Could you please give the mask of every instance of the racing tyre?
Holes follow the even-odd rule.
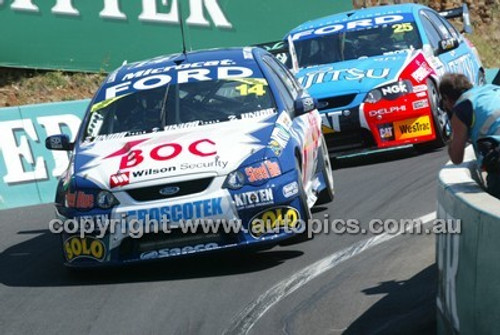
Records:
[[[323,178],[327,185],[318,195],[318,198],[315,205],[319,205],[324,204],[331,202],[334,198],[334,182],[331,163],[328,151],[324,137],[322,136],[322,144],[320,148],[319,157],[319,167],[321,170],[321,174]]]
[[[303,209],[304,214],[302,218],[305,224],[305,228],[303,232],[285,240],[278,244],[284,246],[300,243],[312,239],[313,237],[308,238],[308,225],[312,217],[312,214],[307,202],[307,196],[303,185],[302,178],[302,169],[300,163],[296,160],[296,169],[298,172],[298,177],[299,197],[301,205]]]
[[[429,98],[433,116],[433,123],[436,134],[436,139],[432,141],[424,143],[414,145],[416,150],[423,153],[431,151],[445,146],[450,137],[449,128],[449,122],[447,114],[440,106],[439,101],[439,94],[436,86],[432,80],[427,79],[428,93]]]

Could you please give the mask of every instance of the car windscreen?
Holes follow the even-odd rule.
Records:
[[[416,26],[414,22],[405,22],[401,23],[381,25],[365,29],[349,31],[344,31],[316,37],[299,40],[294,42],[299,65],[302,68],[315,65],[327,64],[380,55],[385,55],[410,49],[418,49],[422,47],[422,43]]]
[[[173,130],[229,121],[275,114],[275,102],[265,78],[238,78],[206,81],[197,81],[178,84],[172,84],[148,90],[137,91],[95,104],[91,109],[83,139],[88,141],[111,134],[126,133],[130,135]]]

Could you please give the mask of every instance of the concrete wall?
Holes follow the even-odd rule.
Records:
[[[461,234],[440,234],[437,239],[437,261],[439,270],[437,303],[438,311],[438,334],[497,334],[500,321],[500,264],[499,260],[500,250],[500,200],[489,195],[472,179],[475,172],[475,155],[469,146],[464,164],[456,166],[449,163],[439,172],[437,219],[451,219],[455,224],[460,224]]]
[[[75,137],[88,104],[89,100],[23,106],[0,109],[0,209],[32,205],[42,203],[53,202],[57,178],[66,168],[68,164],[68,152],[50,151],[45,148],[45,137],[66,132],[71,138]]]

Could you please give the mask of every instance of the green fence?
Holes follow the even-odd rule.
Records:
[[[281,39],[290,29],[307,20],[352,9],[352,0],[273,0],[269,1],[189,0],[104,0],[97,1],[47,0],[0,0],[0,43],[2,50],[0,54],[0,66],[96,71],[113,69],[122,64],[123,60],[133,61],[181,51],[180,17],[178,13],[182,8],[182,17],[186,25],[187,45],[195,49],[249,45]]]

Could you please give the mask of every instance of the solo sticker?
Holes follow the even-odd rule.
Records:
[[[291,207],[278,207],[260,212],[251,219],[249,225],[251,235],[256,238],[260,237],[263,235],[271,233],[277,234],[284,229],[298,229],[297,225],[299,222],[300,216],[297,210]]]
[[[73,261],[80,258],[87,258],[92,259],[98,261],[103,261],[106,255],[106,248],[102,240],[89,236],[82,238],[78,236],[73,236],[64,241],[64,250],[66,258],[69,262]]]

